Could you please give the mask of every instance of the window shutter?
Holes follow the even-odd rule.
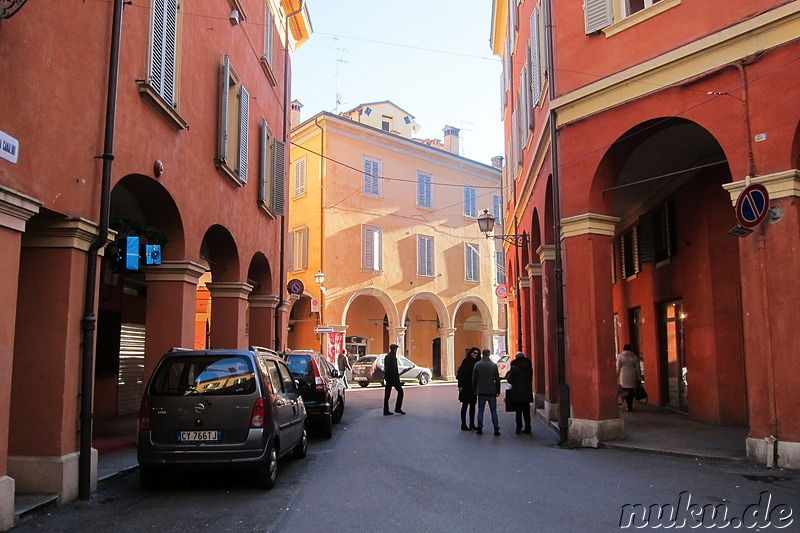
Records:
[[[586,33],[588,35],[599,31],[613,23],[613,12],[611,0],[584,0],[585,21]]]
[[[431,176],[423,173],[418,173],[418,196],[417,201],[418,205],[426,207],[431,207],[432,203],[431,194]]]
[[[540,34],[539,9],[538,7],[533,10],[530,21],[531,25],[531,42],[530,59],[531,63],[530,74],[531,77],[532,109],[540,102],[542,91],[542,72],[541,57]]]
[[[230,62],[228,56],[224,55],[220,73],[220,89],[219,112],[218,152],[218,160],[225,163],[227,162],[228,116],[228,100],[230,72]]]
[[[273,144],[272,173],[272,185],[273,189],[271,210],[278,215],[285,215],[285,210],[284,206],[285,204],[284,194],[285,188],[285,144],[282,140],[274,139]]]
[[[476,204],[475,189],[471,187],[465,186],[464,189],[464,215],[470,217],[477,217],[476,208]]]
[[[301,239],[300,247],[300,269],[306,269],[308,265],[308,229],[309,228],[305,227],[300,230],[300,241]]]
[[[248,176],[248,169],[249,117],[249,94],[243,85],[240,92],[239,127],[239,162],[238,175],[242,182],[246,183]]]
[[[375,160],[364,158],[363,163],[364,180],[363,185],[363,192],[370,195],[379,196],[380,194],[380,184],[379,177],[380,173],[379,166],[379,162]]]
[[[493,214],[495,218],[495,223],[503,227],[503,219],[502,200],[500,196],[494,194],[493,199]]]
[[[372,234],[371,229],[367,227],[365,227],[362,232],[362,267],[365,269],[371,269],[374,262],[374,254]]]
[[[155,0],[153,4],[153,24],[152,47],[150,59],[150,82],[153,89],[168,103],[174,106],[175,102],[174,95],[177,35],[177,0]]]
[[[656,233],[656,212],[649,212],[639,217],[638,221],[639,247],[639,255],[642,263],[656,263],[656,245],[655,241]]]
[[[286,253],[288,261],[287,268],[288,271],[295,271],[294,262],[295,236],[295,232],[293,231],[288,233],[286,246],[287,248]]]
[[[262,118],[259,127],[259,173],[258,202],[260,206],[267,206],[269,202],[268,195],[268,185],[267,181],[269,164],[268,157],[269,134],[266,121]]]
[[[270,66],[272,65],[274,34],[274,16],[268,2],[266,4],[265,24],[264,45],[264,59]]]
[[[294,171],[294,196],[298,196],[303,194],[306,190],[306,159],[307,158],[303,157],[296,161]]]
[[[427,275],[426,266],[427,265],[426,258],[426,239],[422,236],[418,236],[418,264],[417,275]]]

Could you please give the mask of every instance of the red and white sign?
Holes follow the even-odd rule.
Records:
[[[501,285],[496,286],[495,293],[498,298],[506,298],[507,294],[507,289],[506,285],[501,284]]]
[[[766,216],[769,210],[769,196],[766,188],[760,184],[752,184],[744,188],[737,199],[735,208],[737,221],[741,227],[752,228],[760,224]]]

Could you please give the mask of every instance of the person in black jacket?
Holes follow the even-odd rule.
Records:
[[[532,434],[531,422],[530,404],[533,400],[532,380],[533,376],[531,361],[521,352],[517,352],[514,359],[511,363],[506,378],[511,387],[507,392],[512,408],[516,414],[516,435],[522,434]],[[523,418],[525,426],[523,430]]]
[[[396,353],[399,345],[392,344],[388,353],[384,359],[384,380],[385,384],[384,405],[384,416],[393,414],[389,409],[389,401],[392,388],[397,389],[397,394],[394,413],[405,414],[405,412],[401,409],[404,395],[399,373],[398,363]]]
[[[468,431],[476,429],[475,422],[475,410],[477,398],[472,386],[472,376],[474,367],[481,355],[480,348],[473,347],[468,350],[467,354],[458,369],[456,375],[459,393],[458,398],[461,403],[461,430]],[[466,417],[469,409],[469,426],[466,422]]]

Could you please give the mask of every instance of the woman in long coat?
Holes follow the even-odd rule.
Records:
[[[507,392],[511,406],[516,414],[516,434],[531,434],[531,420],[530,405],[533,400],[533,387],[532,382],[533,374],[531,361],[521,352],[517,352],[514,359],[511,363],[506,378],[511,387]]]
[[[633,401],[636,388],[640,385],[642,377],[639,362],[639,357],[633,352],[631,344],[626,344],[617,358],[617,377],[619,385],[625,395],[626,409],[629,412],[633,410]]]
[[[474,422],[477,397],[473,390],[472,381],[473,370],[476,363],[480,358],[481,351],[476,347],[471,347],[458,369],[456,375],[459,394],[458,398],[461,403],[461,430],[468,431],[476,429]],[[469,426],[466,422],[467,411],[469,411]]]

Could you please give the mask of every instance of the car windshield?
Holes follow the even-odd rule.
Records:
[[[505,362],[509,360],[510,356],[501,356],[498,362]]]
[[[179,396],[195,394],[210,395],[239,395],[252,394],[255,390],[255,373],[250,361],[247,357],[224,355],[211,355],[207,354],[187,357],[169,357],[157,368],[150,390],[151,395]]]
[[[367,356],[361,358],[356,361],[356,364],[372,364],[377,358],[378,357],[372,356]]]
[[[313,371],[311,367],[311,356],[306,354],[289,354],[287,361],[287,365],[291,374],[295,376],[305,377],[309,375],[313,376]]]

